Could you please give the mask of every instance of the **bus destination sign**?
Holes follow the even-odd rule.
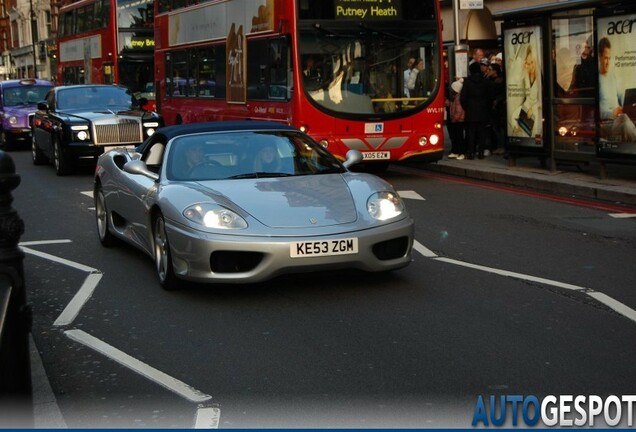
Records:
[[[335,17],[338,19],[356,19],[366,21],[380,19],[393,19],[398,20],[402,18],[401,0],[335,0]]]

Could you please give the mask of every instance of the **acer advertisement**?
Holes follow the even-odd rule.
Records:
[[[634,42],[636,35],[636,14],[597,18],[597,37],[596,44],[598,56],[598,68],[599,84],[598,88],[599,130],[599,141],[598,148],[599,156],[636,156],[636,46]]]
[[[543,71],[542,30],[540,26],[513,27],[504,31],[504,40],[507,100],[507,131],[509,146],[543,148]]]

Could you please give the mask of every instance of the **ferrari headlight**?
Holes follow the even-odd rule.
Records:
[[[384,221],[398,216],[403,213],[405,209],[402,201],[396,193],[392,192],[379,192],[372,195],[367,201],[367,210],[372,217],[378,220]]]
[[[247,228],[247,223],[241,216],[230,210],[221,206],[210,204],[196,204],[185,209],[183,215],[189,220],[202,225],[208,228],[227,229],[242,229]]]

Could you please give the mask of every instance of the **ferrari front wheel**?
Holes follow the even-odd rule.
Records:
[[[163,216],[160,212],[155,219],[154,224],[153,236],[154,244],[154,254],[155,266],[159,281],[163,289],[168,290],[173,290],[177,289],[177,279],[174,273],[170,248],[165,226],[165,221]]]
[[[97,185],[94,192],[95,209],[97,230],[99,239],[102,245],[106,247],[113,246],[115,238],[110,231],[109,216],[105,200],[105,197],[101,185]]]

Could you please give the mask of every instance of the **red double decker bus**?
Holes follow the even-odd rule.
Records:
[[[362,150],[365,160],[385,166],[392,161],[415,160],[432,161],[441,159],[443,151],[444,88],[439,0],[219,0],[204,2],[193,0],[157,0],[155,14],[155,86],[158,90],[157,107],[168,124],[237,119],[264,119],[286,123],[304,130],[342,159],[349,149]],[[420,73],[406,70],[410,58]]]
[[[59,11],[57,84],[122,84],[138,95],[154,100],[153,82],[154,40],[154,9],[153,0],[83,0],[60,7]]]

